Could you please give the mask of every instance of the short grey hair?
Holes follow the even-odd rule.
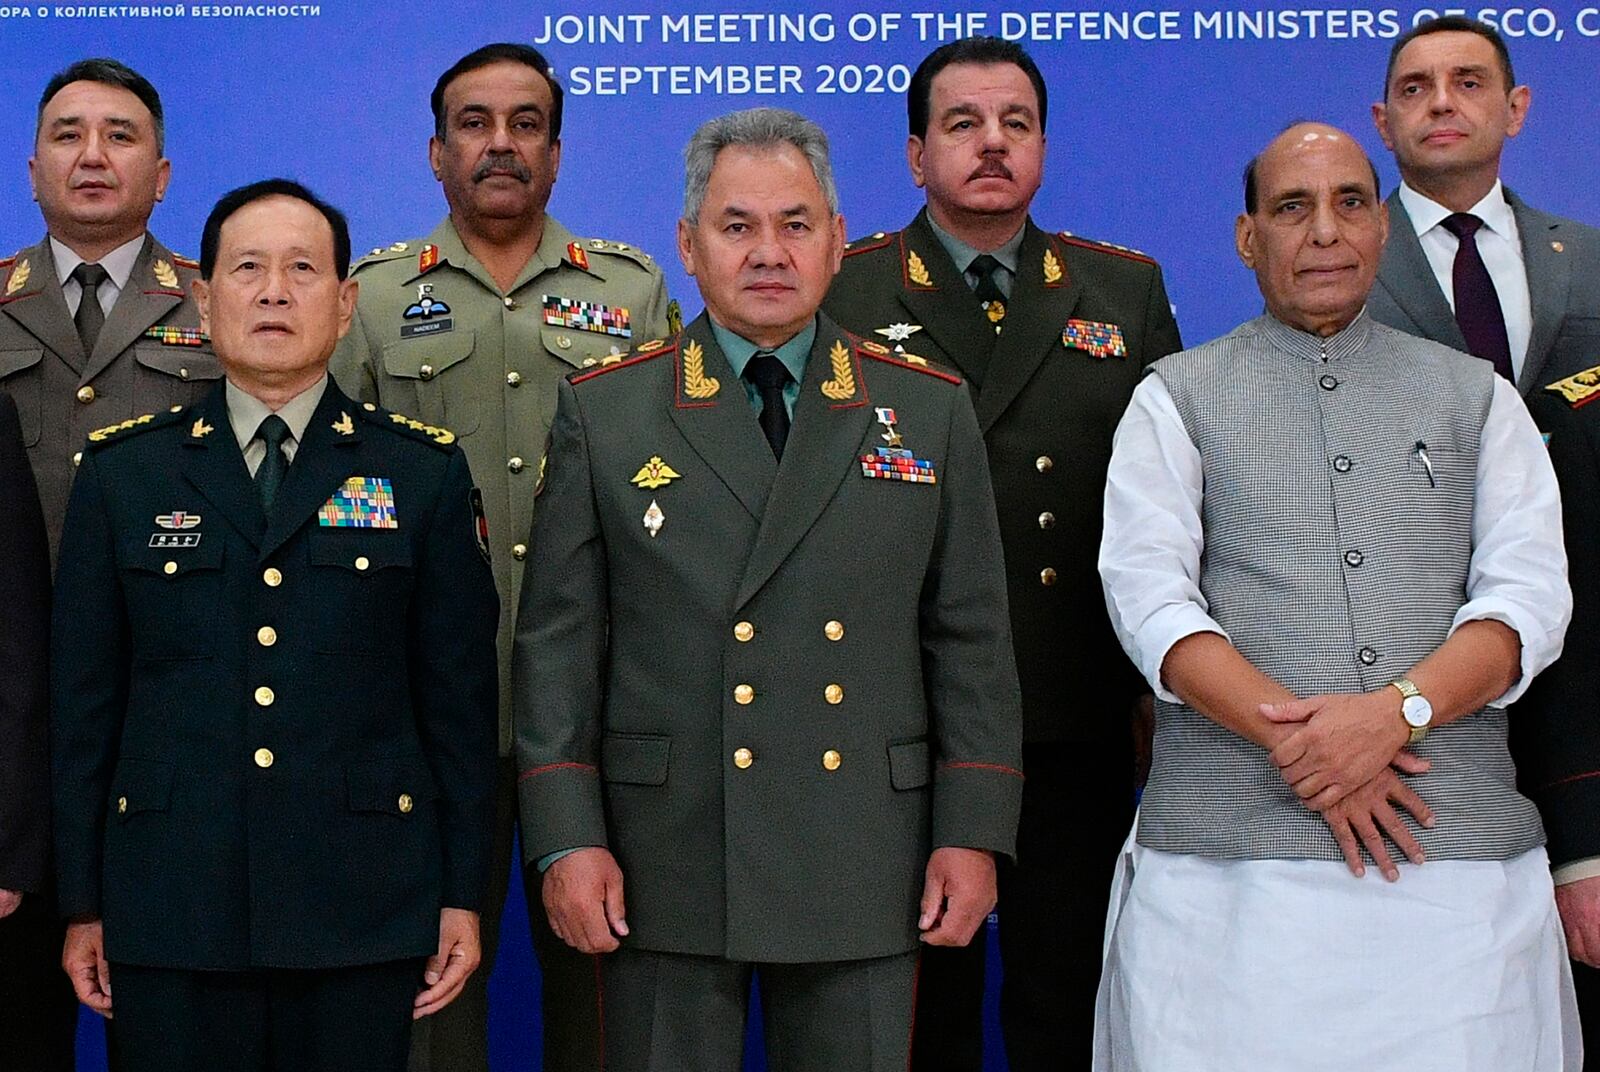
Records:
[[[816,123],[793,111],[764,107],[728,113],[705,122],[695,132],[685,149],[685,187],[683,217],[691,225],[696,223],[707,192],[716,157],[723,149],[736,146],[760,149],[792,145],[805,156],[824,195],[832,216],[839,213],[839,198],[830,163],[828,137]]]

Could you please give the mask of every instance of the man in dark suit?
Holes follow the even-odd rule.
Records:
[[[82,1002],[109,1017],[115,983],[114,1040],[125,1071],[404,1069],[412,1021],[453,1000],[479,959],[477,914],[485,889],[495,747],[494,597],[478,498],[450,433],[347,399],[327,377],[327,360],[355,310],[345,219],[298,184],[272,179],[225,195],[206,221],[196,299],[228,378],[196,406],[132,419],[92,433],[67,514],[54,608],[52,677],[55,820],[60,906],[70,920],[63,961]]]
[[[160,98],[147,79],[115,60],[91,59],[72,64],[50,80],[40,100],[35,150],[29,162],[30,183],[49,232],[43,241],[0,261],[0,386],[16,398],[24,438],[40,489],[53,555],[58,545],[69,492],[86,433],[94,428],[199,399],[222,375],[188,293],[197,264],[173,253],[146,230],[153,206],[163,198],[171,171],[164,153],[164,117]]]
[[[1372,106],[1378,131],[1395,156],[1403,182],[1389,198],[1390,232],[1368,308],[1379,321],[1490,360],[1548,420],[1556,412],[1544,390],[1555,381],[1570,381],[1600,359],[1600,230],[1533,209],[1499,181],[1504,142],[1520,132],[1532,100],[1529,87],[1517,85],[1505,40],[1485,23],[1453,16],[1423,23],[1396,41],[1390,54],[1383,101]],[[1563,658],[1514,710],[1512,742],[1523,790],[1538,803],[1551,838],[1550,851],[1562,917],[1575,958],[1574,975],[1591,1049],[1600,1049],[1600,861],[1600,842],[1572,832],[1600,824],[1600,779],[1571,776],[1600,768],[1600,740],[1591,731],[1593,699],[1572,689],[1582,681],[1582,649],[1600,599],[1600,580],[1582,564],[1593,553],[1587,542],[1571,542],[1571,516],[1567,519],[1575,615]],[[1582,516],[1590,509],[1593,472],[1570,458],[1558,470],[1566,509]],[[1561,451],[1573,451],[1580,432],[1562,434]]]
[[[44,523],[13,400],[0,390],[0,527],[0,590],[6,593],[6,618],[0,630],[0,966],[0,1066],[11,1072],[71,1072],[76,1005],[58,965],[61,931],[54,908],[50,870],[48,703],[49,554]]]
[[[918,946],[967,943],[995,902],[995,856],[1011,853],[1022,788],[1018,691],[1008,637],[999,540],[976,421],[959,378],[849,334],[816,311],[839,263],[844,233],[822,130],[793,112],[758,108],[709,121],[691,139],[678,251],[707,308],[684,332],[570,376],[561,386],[547,478],[536,517],[513,658],[523,829],[556,934],[602,959],[606,1069],[729,1072],[740,1067],[750,976],[760,978],[770,1067],[777,1072],[897,1072],[907,1065]]]
[[[1143,688],[1111,630],[1096,569],[1105,479],[1114,430],[1145,365],[1182,347],[1158,265],[1126,248],[1041,231],[1028,212],[1043,175],[1047,94],[1039,70],[1019,45],[979,37],[942,46],[924,60],[910,84],[908,162],[928,204],[903,231],[857,241],[847,252],[824,307],[841,325],[963,372],[971,390],[988,454],[1004,544],[1012,630],[1023,696],[1026,782],[1016,866],[1001,864],[999,934],[1005,974],[1000,1011],[1011,1068],[1019,1070],[1073,1068],[1089,1055],[1109,876],[1134,814],[1135,760],[1129,717]],[[917,1070],[971,1070],[981,1065],[984,942],[963,949],[933,951],[924,961],[913,1058]]]

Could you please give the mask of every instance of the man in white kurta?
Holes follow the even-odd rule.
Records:
[[[1408,1072],[1574,1072],[1582,1064],[1571,986],[1536,809],[1516,791],[1503,710],[1558,653],[1570,613],[1557,488],[1540,437],[1515,391],[1487,362],[1381,327],[1363,312],[1388,227],[1370,161],[1346,134],[1319,124],[1293,125],[1252,162],[1236,238],[1241,259],[1255,272],[1268,312],[1220,339],[1152,365],[1118,431],[1109,476],[1101,570],[1114,626],[1158,696],[1154,766],[1113,898],[1094,1062],[1102,1072],[1227,1072],[1404,1069]]]

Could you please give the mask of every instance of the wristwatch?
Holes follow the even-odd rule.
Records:
[[[1431,704],[1420,692],[1413,682],[1405,678],[1400,678],[1390,683],[1403,697],[1401,715],[1410,732],[1406,747],[1414,747],[1422,741],[1430,726],[1433,716],[1433,709]]]

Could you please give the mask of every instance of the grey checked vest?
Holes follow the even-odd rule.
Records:
[[[1466,602],[1478,453],[1494,387],[1491,364],[1377,324],[1365,315],[1325,341],[1264,316],[1219,339],[1154,363],[1202,459],[1204,548],[1199,585],[1212,615],[1246,659],[1299,696],[1374,690],[1403,675],[1447,638],[1456,611]],[[1141,806],[1138,840],[1156,850],[1230,858],[1341,858],[1324,820],[1301,805],[1262,750],[1187,707],[1158,700],[1153,770]],[[1437,815],[1433,831],[1411,824],[1430,859],[1507,859],[1544,842],[1534,805],[1516,791],[1504,711],[1487,708],[1429,733],[1417,751],[1434,763],[1430,773],[1408,779]]]

